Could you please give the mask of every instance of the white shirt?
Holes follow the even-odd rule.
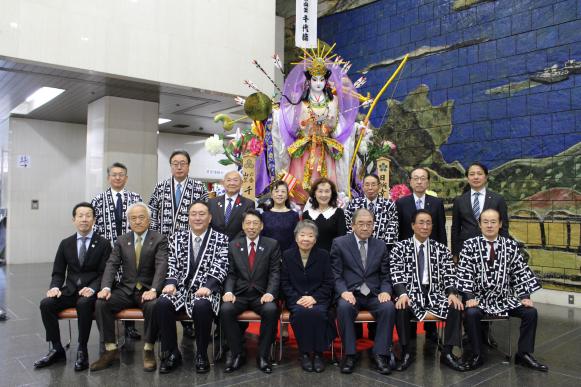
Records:
[[[228,200],[229,198],[232,199],[231,209],[233,209],[236,202],[237,196],[238,198],[238,193],[237,193],[232,196],[228,196],[228,194],[225,194],[225,201],[224,210],[224,214],[226,214],[226,209],[228,205]]]
[[[118,201],[117,194],[120,193],[121,195],[121,200],[123,200],[123,193],[122,191],[118,191],[114,190],[111,186],[111,192],[113,199],[115,208],[117,205],[117,199]]]
[[[419,265],[419,259],[420,245],[423,245],[424,255],[426,264],[424,265],[424,269],[422,273],[420,273],[421,277],[421,281],[422,285],[429,284],[429,270],[428,265],[429,267],[428,244],[429,238],[422,242],[416,239],[414,234],[413,238],[416,251],[416,257],[418,257],[418,267]]]
[[[181,191],[182,195],[183,195],[185,187],[185,182],[187,181],[187,177],[181,182],[177,181],[177,179],[173,178],[174,184],[174,196],[176,191],[177,193],[177,186],[180,185],[181,187]]]
[[[478,196],[480,212],[482,212],[484,208],[484,203],[486,195],[486,188],[483,188],[483,189],[479,191],[475,191],[474,189],[471,189],[471,198],[470,196],[471,207],[473,207],[474,199],[474,193],[478,192],[480,195]]]
[[[374,208],[376,207],[377,203],[377,196],[374,200],[370,200],[370,199],[366,197],[366,208],[369,208],[369,205],[372,204],[373,204]]]
[[[357,247],[359,250],[361,246],[360,241],[364,241],[365,242],[364,246],[365,246],[366,255],[368,258],[368,246],[369,244],[368,239],[366,240],[359,239],[355,233],[353,233],[354,236],[356,240],[357,244]]]
[[[81,239],[83,236],[77,232],[77,251],[78,255],[80,254],[81,244],[82,246],[82,241]],[[86,251],[88,251],[91,239],[92,239],[93,231],[90,232],[90,233],[86,235],[86,239],[87,238],[85,242]]]
[[[199,236],[197,235],[192,231],[191,230],[192,242],[195,243],[195,239],[198,237],[201,238],[200,243],[200,245],[203,241],[208,230],[206,230],[200,235]]]
[[[495,255],[499,254],[498,253],[497,251],[498,247],[498,237],[493,241],[489,241],[488,239],[484,238],[487,243],[486,244],[486,252],[487,250],[486,257],[484,258],[488,259],[490,256],[490,243],[488,242],[493,242],[494,247],[495,251]]]
[[[423,209],[425,208],[425,194],[420,197],[416,196],[415,192],[413,195],[414,197],[414,204],[416,204],[419,199],[421,202],[420,208]],[[417,205],[416,206],[417,208]]]
[[[257,236],[255,240],[251,240],[247,237],[246,239],[247,243],[247,251],[250,252],[251,248],[251,242],[254,242],[255,251],[257,251],[258,247],[259,238],[261,237]]]

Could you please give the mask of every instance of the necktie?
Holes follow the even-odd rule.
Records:
[[[423,279],[425,267],[426,261],[425,263],[424,245],[420,243],[418,257],[420,282],[423,284]]]
[[[420,199],[418,199],[415,204],[416,204],[416,210],[418,210],[422,209],[423,205],[422,207],[422,200]]]
[[[255,246],[255,242],[253,241],[251,241],[250,246],[250,250],[248,255],[249,265],[250,271],[252,271],[254,265],[256,253]]]
[[[486,241],[489,243],[490,249],[489,260],[489,264],[491,264],[494,262],[496,255],[494,245],[494,241]]]
[[[479,192],[475,192],[473,195],[474,199],[472,208],[474,216],[476,220],[479,220],[480,212],[479,196],[480,194]]]
[[[225,222],[226,224],[230,221],[229,220],[232,210],[232,198],[228,198],[228,205],[226,206],[225,217]]]
[[[201,237],[197,236],[194,241],[194,257],[197,261],[197,259],[201,246]]]
[[[367,263],[366,241],[359,241],[360,246],[359,249],[361,259],[364,270],[366,269]],[[370,290],[366,283],[364,282],[361,286],[359,291],[363,296],[367,296],[370,292]]]
[[[121,195],[121,193],[117,193],[116,196],[117,199],[115,209],[115,223],[116,227],[117,235],[118,236],[122,235],[122,215],[123,203]]]
[[[375,206],[373,202],[369,202],[368,208],[369,210],[370,211],[375,214]]]
[[[176,186],[175,195],[176,208],[178,207],[180,202],[182,191],[181,184],[177,184]]]
[[[87,237],[81,237],[81,247],[80,247],[78,256],[79,260],[80,266],[83,266],[85,259],[87,251],[86,245]]]
[[[138,271],[140,262],[140,257],[142,246],[142,240],[140,235],[136,235],[135,248],[136,264],[136,268]],[[137,282],[136,285],[137,290],[141,290],[142,286],[140,282]]]

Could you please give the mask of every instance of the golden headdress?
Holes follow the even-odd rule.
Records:
[[[341,60],[331,60],[337,56],[337,54],[330,55],[336,43],[330,46],[318,39],[317,48],[315,49],[308,49],[302,48],[303,54],[300,58],[302,62],[294,62],[290,64],[299,64],[304,63],[307,71],[313,76],[324,76],[327,71],[327,65],[335,64],[336,65],[344,64],[345,62]]]

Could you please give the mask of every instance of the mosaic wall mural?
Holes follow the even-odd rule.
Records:
[[[447,201],[448,208],[464,186],[464,168],[475,159],[487,164],[490,169],[489,187],[507,198],[511,220],[510,233],[524,244],[531,265],[543,280],[545,287],[581,292],[581,63],[581,2],[574,0],[386,0],[382,1],[350,1],[346,9],[319,18],[319,36],[324,42],[337,43],[336,52],[353,62],[352,72],[367,72],[367,83],[360,91],[375,94],[407,52],[411,56],[399,80],[381,103],[385,108],[377,108],[372,115],[372,123],[381,134],[399,146],[392,165],[393,184],[405,181],[407,171],[414,165],[426,165],[433,173],[432,189]]]

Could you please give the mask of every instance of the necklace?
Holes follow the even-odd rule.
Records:
[[[314,112],[313,107],[311,104],[307,104],[307,108],[310,116],[315,121],[318,126],[322,125],[328,117],[329,112],[329,108],[328,104],[325,104],[325,109],[322,114],[318,114]]]
[[[311,94],[309,96],[309,106],[311,106],[314,108],[324,108],[328,107],[328,100],[325,94],[322,94],[318,97]]]

